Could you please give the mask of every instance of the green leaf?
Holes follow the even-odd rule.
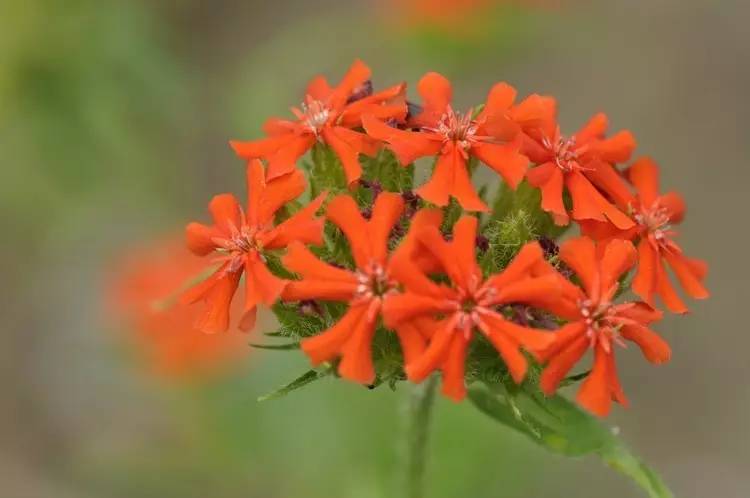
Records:
[[[557,395],[546,397],[528,392],[522,388],[497,386],[489,387],[482,383],[475,383],[469,390],[469,399],[481,411],[502,424],[519,432],[535,442],[553,452],[573,457],[596,454],[609,466],[632,479],[647,492],[650,498],[673,498],[672,494],[657,474],[632,454],[626,446],[612,432],[609,428],[565,398]]]
[[[327,368],[323,370],[310,370],[289,383],[272,392],[257,398],[257,402],[262,402],[280,398],[288,394],[293,391],[301,388],[330,374],[332,369]]]
[[[250,343],[249,345],[254,348],[258,349],[275,350],[292,350],[299,349],[300,345],[297,341],[292,343],[282,344],[260,344]]]

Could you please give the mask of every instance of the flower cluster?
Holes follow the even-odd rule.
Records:
[[[563,134],[557,120],[556,99],[534,94],[521,99],[507,82],[493,85],[483,105],[463,111],[453,108],[451,83],[438,73],[427,73],[417,84],[420,103],[407,102],[405,83],[375,92],[367,65],[357,60],[336,87],[319,77],[312,80],[293,119],[270,118],[265,125],[266,138],[230,142],[238,156],[247,162],[248,203],[244,209],[232,194],[217,195],[208,206],[214,223],[187,226],[187,244],[196,255],[213,255],[217,271],[181,296],[184,303],[204,301],[207,307],[199,326],[207,332],[218,333],[230,327],[230,304],[244,274],[244,310],[238,324],[246,329],[253,326],[258,304],[270,305],[278,316],[313,317],[297,330],[286,330],[315,365],[329,364],[341,377],[367,385],[404,378],[418,383],[439,370],[445,395],[458,401],[465,396],[467,382],[478,376],[475,366],[489,357],[499,373],[520,384],[534,368],[542,391],[551,395],[589,349],[593,352],[593,365],[578,391],[578,403],[597,415],[607,415],[612,401],[626,403],[615,369],[615,349],[628,341],[636,344],[651,363],[662,363],[670,359],[670,348],[649,326],[662,317],[655,303],[657,295],[671,312],[688,311],[666,274],[668,264],[687,295],[705,299],[705,264],[685,256],[674,240],[673,225],[681,221],[685,209],[679,194],[659,194],[657,165],[645,157],[626,167],[637,145],[628,130],[607,135],[608,117],[598,113],[575,134]],[[497,206],[523,187],[528,193],[523,209],[532,222],[524,236],[508,242]],[[476,190],[471,175],[482,164],[498,175],[504,184],[495,203],[488,204],[486,188]],[[414,186],[415,170],[431,170],[420,158],[434,158],[432,172],[422,185]],[[574,222],[582,233],[558,244],[552,239]],[[514,246],[513,258],[492,257],[498,247]],[[308,190],[318,195],[306,205],[294,201]],[[641,300],[617,299],[631,289]],[[396,349],[398,361],[395,369],[387,352]],[[626,277],[635,268],[632,286]]]

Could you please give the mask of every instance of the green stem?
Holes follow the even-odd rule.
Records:
[[[434,375],[421,384],[413,386],[409,399],[408,412],[407,455],[406,467],[407,471],[406,494],[407,498],[424,498],[424,479],[427,457],[427,447],[430,425],[431,414],[435,396],[435,389],[437,385],[437,378]]]

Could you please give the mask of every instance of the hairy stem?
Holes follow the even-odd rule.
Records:
[[[431,414],[434,401],[437,378],[433,376],[421,384],[413,386],[409,397],[408,414],[406,468],[407,472],[406,479],[406,498],[424,498],[424,481],[427,456],[427,447],[430,425]]]

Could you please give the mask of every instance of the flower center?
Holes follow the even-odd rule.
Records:
[[[554,139],[543,137],[543,146],[550,151],[554,156],[556,165],[565,172],[570,172],[578,167],[578,159],[579,153],[575,137],[569,138],[559,135],[559,131]]]
[[[446,111],[441,117],[436,127],[426,127],[423,129],[442,135],[444,142],[454,142],[464,149],[467,149],[481,137],[476,136],[479,124],[472,118],[473,112],[470,108],[465,114],[457,113],[449,106]]]
[[[230,233],[228,238],[215,237],[211,240],[216,244],[218,252],[223,253],[217,260],[220,261],[228,261],[229,265],[226,271],[233,272],[238,270],[243,266],[244,260],[244,256],[252,252],[260,252],[262,249],[262,244],[257,240],[258,229],[250,227],[243,222],[239,229],[233,224],[230,225]]]
[[[657,201],[648,209],[643,209],[638,213],[634,215],[634,220],[646,230],[654,235],[654,238],[658,241],[665,240],[669,232],[669,210]]]
[[[386,270],[381,264],[372,262],[364,271],[357,271],[358,284],[356,297],[362,299],[371,299],[377,297],[381,297],[395,289],[396,284],[389,276]]]
[[[606,301],[596,303],[588,299],[579,303],[580,312],[583,317],[587,327],[586,333],[591,343],[592,349],[598,342],[604,347],[605,351],[610,352],[612,347],[612,342],[624,346],[624,342],[619,334],[620,322],[617,315],[617,307],[610,302]]]
[[[297,114],[299,119],[303,121],[304,125],[317,135],[325,124],[327,123],[331,115],[331,110],[326,104],[321,101],[313,99],[308,95],[305,102],[301,104],[301,111]]]
[[[457,327],[468,331],[479,323],[479,319],[481,314],[490,312],[492,305],[492,299],[495,293],[494,288],[482,286],[480,281],[473,279],[467,288],[458,288],[458,293],[456,301]]]

